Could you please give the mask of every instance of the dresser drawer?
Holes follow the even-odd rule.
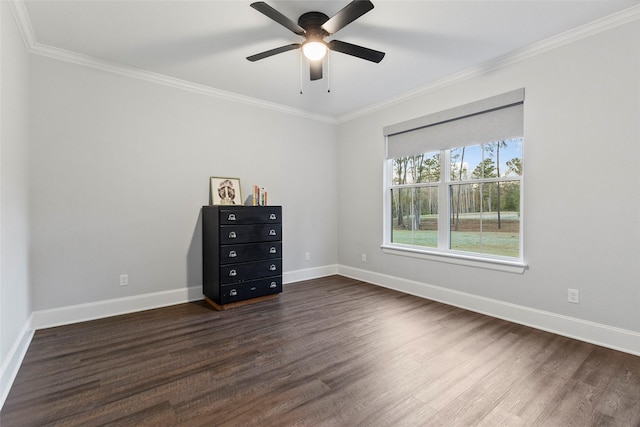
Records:
[[[243,282],[249,280],[274,276],[282,275],[282,259],[274,259],[272,260],[267,260],[252,262],[234,264],[220,265],[220,282],[225,284],[230,283]]]
[[[252,244],[224,245],[220,247],[220,264],[239,263],[260,260],[282,258],[282,244],[279,240],[278,242],[272,242]]]
[[[278,293],[282,291],[282,281],[281,277],[276,277],[272,278],[255,280],[229,285],[225,285],[221,286],[220,299],[222,304],[226,304],[234,302],[267,295]]]
[[[238,224],[242,225],[249,224],[256,224],[260,223],[271,224],[281,223],[281,206],[268,207],[260,207],[226,208],[220,209],[220,224],[228,225],[229,224]]]
[[[243,243],[261,242],[270,241],[280,241],[282,238],[282,228],[281,224],[260,224],[256,225],[224,225],[220,226],[220,243],[223,245]]]

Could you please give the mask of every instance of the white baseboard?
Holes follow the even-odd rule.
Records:
[[[545,311],[461,292],[423,283],[341,265],[340,264],[337,274],[420,297],[436,301],[549,332],[632,354],[640,356],[640,333]]]
[[[31,325],[32,321],[32,315],[26,322],[14,344],[0,367],[0,410],[2,408],[21,365],[34,334],[34,330]]]
[[[339,266],[335,264],[334,265],[330,265],[312,268],[293,271],[283,273],[283,283],[288,284],[317,278],[324,277],[337,274]]]
[[[36,330],[113,316],[200,300],[204,299],[201,286],[192,287],[133,296],[75,305],[46,310],[35,311],[32,315],[32,328]],[[292,283],[337,274],[338,266],[333,265],[286,272],[283,273],[283,283]]]
[[[113,316],[189,302],[203,299],[201,286],[197,286],[133,296],[75,305],[46,310],[35,311],[32,315],[33,319],[32,324],[33,329],[41,329]]]

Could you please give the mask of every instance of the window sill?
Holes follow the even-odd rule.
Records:
[[[460,254],[439,252],[400,246],[381,245],[383,253],[401,256],[405,256],[452,264],[492,270],[518,274],[523,274],[528,267],[526,264],[516,261],[483,258]]]

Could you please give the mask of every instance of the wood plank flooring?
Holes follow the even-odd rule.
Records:
[[[203,301],[37,331],[0,415],[1,426],[353,426],[640,426],[640,358],[345,278],[334,276],[286,286],[279,299],[217,313]]]

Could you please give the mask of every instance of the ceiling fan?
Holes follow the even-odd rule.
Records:
[[[306,38],[302,43],[294,43],[269,50],[247,57],[248,60],[254,62],[281,53],[301,48],[304,55],[310,61],[310,80],[317,80],[322,78],[322,61],[328,49],[377,63],[383,59],[385,53],[364,47],[337,40],[325,41],[324,38],[335,33],[375,7],[370,0],[354,0],[330,18],[326,14],[319,12],[307,12],[300,16],[297,23],[262,1],[252,3],[250,6],[296,34]]]

